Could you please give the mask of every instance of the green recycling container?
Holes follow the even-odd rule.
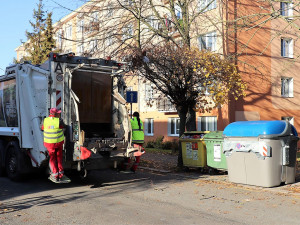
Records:
[[[223,135],[223,131],[212,131],[204,136],[204,140],[206,145],[207,157],[207,165],[212,168],[219,170],[223,170],[227,171],[227,164],[225,155],[223,153],[223,142],[224,140]]]

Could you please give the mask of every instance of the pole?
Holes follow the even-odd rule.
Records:
[[[131,107],[131,119],[132,117],[132,103],[130,103]]]

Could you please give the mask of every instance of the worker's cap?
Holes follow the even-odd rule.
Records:
[[[56,108],[51,108],[50,110],[50,114],[57,114],[61,113],[61,110],[59,110]]]

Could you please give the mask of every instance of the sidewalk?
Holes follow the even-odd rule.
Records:
[[[247,185],[240,184],[236,184],[229,182],[227,174],[210,175],[206,172],[202,173],[198,170],[192,170],[188,172],[177,172],[176,167],[177,169],[177,155],[164,154],[158,153],[145,153],[141,159],[140,165],[140,169],[150,170],[154,172],[169,173],[175,173],[181,176],[188,176],[195,179],[200,179],[208,183],[216,183],[221,184],[228,187],[239,187],[258,190],[269,191],[274,191],[280,194],[287,195],[292,195],[290,194],[296,195],[300,197],[300,163],[298,163],[297,171],[296,176],[296,182],[293,184],[283,185],[278,187],[268,188],[259,187]]]

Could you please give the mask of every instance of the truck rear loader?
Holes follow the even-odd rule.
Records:
[[[37,66],[26,63],[14,65],[6,68],[5,75],[0,76],[0,176],[5,174],[14,181],[20,179],[24,173],[28,173],[34,168],[48,168],[48,153],[43,144],[43,132],[40,128],[44,118],[48,116],[50,108],[54,107],[62,110],[61,117],[65,125],[64,157],[63,161],[65,170],[72,169],[79,171],[82,176],[86,176],[88,170],[116,167],[124,158],[132,156],[137,149],[131,148],[131,128],[125,101],[123,97],[125,86],[123,79],[124,65],[109,59],[100,59],[76,56],[72,53],[64,54],[50,53],[49,58],[43,65]]]

